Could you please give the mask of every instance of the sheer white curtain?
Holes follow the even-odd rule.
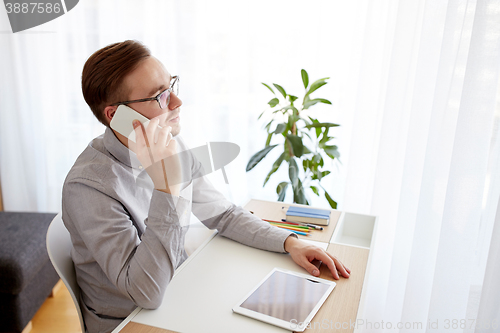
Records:
[[[307,69],[311,78],[332,77],[320,96],[332,100],[333,106],[319,106],[314,113],[321,119],[342,124],[335,134],[343,162],[331,165],[333,171],[326,184],[342,210],[378,215],[379,219],[371,273],[368,279],[366,306],[360,316],[373,324],[364,331],[397,331],[381,327],[381,322],[420,322],[423,326],[399,331],[425,332],[427,323],[438,321],[442,331],[448,319],[451,332],[455,318],[459,322],[455,331],[469,331],[480,307],[482,325],[498,316],[497,261],[499,248],[498,221],[493,230],[500,192],[499,116],[497,96],[500,59],[500,5],[496,0],[412,1],[264,1],[152,1],[85,0],[66,15],[26,33],[0,34],[0,173],[6,210],[60,210],[60,191],[66,173],[89,141],[103,131],[103,126],[96,121],[81,96],[80,77],[83,64],[90,54],[107,44],[127,39],[141,39],[173,74],[181,75],[182,134],[193,147],[211,141],[231,141],[241,146],[240,156],[228,166],[229,188],[223,184],[221,173],[212,174],[212,181],[239,205],[251,197],[275,200],[275,186],[288,175],[280,169],[265,188],[260,187],[272,163],[260,165],[249,173],[243,172],[249,157],[264,146],[265,135],[257,118],[271,96],[259,82],[282,84],[290,93],[301,94],[300,68]],[[0,30],[9,31],[6,14],[0,11]],[[312,197],[313,204],[326,205],[325,201]],[[460,320],[466,320],[466,328],[461,327]]]
[[[367,305],[362,317],[366,322],[360,327],[369,332],[393,331],[401,322],[401,332],[436,331],[436,322],[440,331],[474,331],[475,326],[493,325],[491,316],[475,323],[499,193],[498,160],[498,118],[495,114],[500,61],[500,4],[496,1],[400,1],[391,3],[388,8],[368,7],[364,39],[360,47],[362,51],[358,64],[357,84],[353,85],[353,116],[343,209],[377,215],[379,219],[372,269],[368,281]],[[493,294],[500,297],[499,288],[490,284],[490,291],[483,290],[484,295]]]

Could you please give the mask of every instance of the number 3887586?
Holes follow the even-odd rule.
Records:
[[[48,13],[46,14],[56,13],[56,14],[61,12],[61,4],[57,3],[51,4],[53,3],[7,3],[5,4],[8,15],[9,14],[13,13],[17,14],[21,13],[25,14],[30,13]]]

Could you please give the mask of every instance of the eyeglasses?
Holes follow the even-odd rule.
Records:
[[[143,102],[155,100],[157,101],[161,109],[165,108],[169,105],[171,94],[173,91],[177,97],[178,96],[179,90],[179,76],[174,76],[170,79],[173,80],[169,88],[159,93],[158,95],[154,97],[135,100],[120,102],[112,104],[112,106],[121,105],[125,105],[133,103]]]

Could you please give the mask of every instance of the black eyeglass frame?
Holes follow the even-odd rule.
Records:
[[[180,80],[179,76],[174,76],[170,79],[175,81],[171,83],[170,87],[162,91],[157,95],[155,97],[126,101],[111,104],[111,106],[126,105],[133,103],[143,102],[155,100],[157,101],[160,108],[161,109],[168,107],[170,100],[171,94],[176,86],[178,88],[177,89],[175,93],[177,96],[179,90],[178,85]],[[167,91],[168,91],[170,92],[166,102],[164,108],[161,107],[160,98],[161,95]]]

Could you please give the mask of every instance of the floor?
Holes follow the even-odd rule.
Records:
[[[35,315],[32,320],[32,329],[30,333],[81,333],[81,328],[77,312],[68,290],[60,280],[61,286],[53,297],[48,297]]]

